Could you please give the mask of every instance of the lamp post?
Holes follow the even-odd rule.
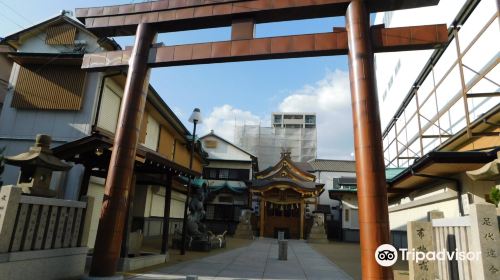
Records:
[[[195,108],[188,121],[194,124],[192,137],[192,141],[190,153],[189,169],[192,171],[192,167],[194,151],[195,141],[196,130],[197,124],[202,122],[201,119],[201,113],[199,108]],[[184,208],[184,214],[182,232],[181,246],[181,250],[180,254],[183,255],[185,254],[185,246],[187,230],[186,228],[187,220],[187,212],[191,190],[191,184],[192,180],[190,175],[188,178],[187,195]]]

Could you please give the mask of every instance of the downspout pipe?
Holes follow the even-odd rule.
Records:
[[[427,174],[418,173],[413,170],[414,169],[410,167],[412,175],[415,176],[434,179],[444,181],[450,181],[455,183],[457,191],[457,197],[459,209],[460,216],[465,216],[463,203],[462,199],[463,187],[461,181],[458,179],[448,177],[431,175]]]

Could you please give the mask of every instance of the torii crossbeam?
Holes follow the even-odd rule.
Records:
[[[370,26],[369,13],[436,5],[440,0],[162,0],[143,3],[103,7],[76,9],[76,15],[90,30],[102,36],[119,36],[136,34],[134,49],[85,55],[82,68],[91,71],[101,71],[112,68],[128,68],[128,75],[111,159],[105,187],[105,195],[90,274],[94,276],[110,276],[115,274],[123,233],[125,216],[140,125],[145,106],[146,90],[150,68],[180,65],[332,55],[348,55],[349,62],[358,191],[362,279],[393,279],[392,269],[379,266],[375,260],[375,251],[379,245],[390,243],[387,196],[381,132],[374,67],[374,52],[401,51],[440,47],[448,40],[446,25],[439,25],[393,28],[381,26]],[[346,15],[346,28],[336,28],[330,33],[263,38],[254,38],[255,24],[261,23]],[[231,41],[173,46],[152,45],[156,33],[190,30],[225,26],[232,26]]]

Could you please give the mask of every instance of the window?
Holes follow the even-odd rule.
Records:
[[[152,117],[148,114],[147,124],[146,133],[146,137],[145,141],[144,146],[148,147],[148,148],[156,151],[158,146],[159,134],[160,130],[159,123]]]
[[[349,222],[349,209],[345,209],[345,222]]]
[[[305,118],[305,123],[308,124],[315,124],[316,122],[316,116],[314,115],[306,115]]]
[[[281,123],[282,121],[282,115],[274,115],[274,123]]]
[[[207,205],[206,215],[206,219],[212,220],[213,218],[214,220],[215,206],[213,205]]]
[[[104,88],[101,99],[100,109],[97,123],[98,127],[102,128],[110,132],[115,133],[117,124],[120,107],[121,100],[120,96],[107,85]]]
[[[220,169],[219,172],[219,179],[229,179],[229,170],[227,169]]]
[[[204,143],[204,148],[211,149],[217,148],[217,141],[215,140],[205,140]]]
[[[215,169],[211,169],[209,170],[209,174],[208,178],[211,179],[217,178],[217,170]]]
[[[303,119],[303,115],[286,115],[285,114],[284,119]]]
[[[24,65],[20,67],[11,107],[19,109],[56,110],[60,110],[79,111],[81,108],[83,96],[86,73],[76,66],[52,65],[49,67],[43,67],[34,64],[32,65]]]
[[[204,175],[203,175],[205,179],[211,179],[215,180],[219,179],[224,180],[228,180],[241,181],[248,180],[250,176],[250,170],[246,169],[231,169],[211,168],[205,168],[204,171]]]

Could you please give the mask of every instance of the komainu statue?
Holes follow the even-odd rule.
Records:
[[[239,222],[246,225],[250,224],[251,214],[252,216],[252,211],[249,209],[243,209],[239,218]]]
[[[313,221],[313,225],[310,232],[308,236],[308,242],[313,243],[328,243],[327,235],[325,229],[325,214],[320,212],[314,212],[313,215],[314,219]]]
[[[234,237],[236,238],[243,239],[254,239],[254,235],[251,224],[251,219],[253,211],[250,209],[243,209],[241,212],[239,219],[239,223],[235,231]]]
[[[200,251],[208,251],[214,248],[223,248],[226,244],[225,233],[218,235],[213,234],[212,232],[208,231],[206,226],[203,222],[206,214],[204,208],[204,204],[209,192],[206,183],[201,188],[197,188],[191,198],[188,206],[189,212],[186,225],[186,249]],[[182,231],[176,230],[174,238],[174,246],[180,247],[182,243]]]

